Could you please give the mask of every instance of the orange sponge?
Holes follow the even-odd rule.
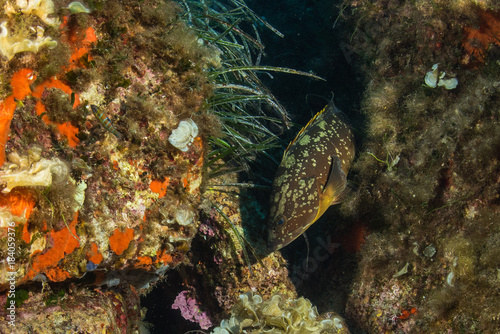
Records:
[[[37,256],[33,259],[32,268],[35,273],[39,273],[51,268],[55,268],[59,262],[64,258],[65,254],[70,254],[77,248],[80,246],[80,242],[75,238],[76,232],[75,228],[78,221],[78,212],[74,215],[74,220],[70,223],[69,228],[64,228],[58,231],[51,231],[47,237],[47,243],[53,246],[44,253]]]
[[[117,255],[121,255],[129,246],[130,242],[132,241],[134,236],[134,232],[133,229],[128,228],[123,232],[122,232],[118,229],[113,230],[113,235],[109,238],[110,246],[111,250],[117,254]]]

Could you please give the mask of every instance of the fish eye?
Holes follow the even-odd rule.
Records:
[[[283,216],[282,215],[278,221],[277,225],[282,225],[284,222],[285,224],[286,218]]]

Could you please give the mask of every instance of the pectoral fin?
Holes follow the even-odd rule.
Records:
[[[332,159],[332,167],[331,165],[329,176],[323,190],[320,194],[320,206],[318,214],[320,216],[327,210],[329,206],[336,204],[341,202],[346,189],[347,182],[346,175],[342,169],[340,159],[335,156]]]

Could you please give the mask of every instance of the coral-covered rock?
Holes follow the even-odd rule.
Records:
[[[0,332],[5,333],[19,334],[32,332],[41,333],[66,333],[71,332],[98,333],[102,332],[111,333],[140,333],[145,328],[141,321],[142,317],[138,294],[133,289],[126,292],[100,291],[93,291],[83,288],[70,287],[69,289],[38,291],[17,290],[14,305],[15,312],[11,313],[10,307],[1,307],[0,316],[7,321],[0,322]],[[0,295],[0,303],[2,305],[11,300],[4,295]]]
[[[351,5],[356,8],[353,22],[356,32],[350,50],[355,50],[350,60],[361,67],[370,81],[367,85],[362,104],[368,130],[360,154],[353,167],[357,189],[352,198],[344,203],[342,210],[345,216],[368,223],[368,234],[359,255],[358,271],[353,282],[346,308],[347,317],[368,333],[394,332],[401,333],[426,332],[497,332],[499,303],[497,265],[491,262],[498,252],[500,205],[498,200],[500,167],[499,158],[500,141],[498,55],[496,51],[498,40],[490,36],[498,36],[498,4],[489,1],[429,2],[352,1]],[[460,83],[454,90],[432,89],[442,80],[454,76]],[[428,85],[422,85],[426,73],[432,64],[437,64],[427,77]]]
[[[173,3],[153,0],[144,5],[147,10],[137,10],[135,1],[110,2],[89,13],[80,11],[61,18],[62,25],[46,30],[57,44],[56,49],[45,49],[35,53],[23,53],[22,67],[17,60],[21,54],[11,55],[12,60],[4,65],[5,78],[11,81],[10,91],[3,92],[0,113],[0,149],[8,154],[8,160],[1,159],[0,182],[1,256],[6,258],[8,236],[15,236],[15,278],[18,285],[36,280],[59,282],[84,276],[95,278],[94,284],[113,286],[123,283],[131,283],[145,289],[168,270],[184,260],[197,229],[206,127],[192,134],[182,151],[169,144],[168,139],[184,118],[199,122],[206,116],[201,104],[211,91],[203,70],[211,61],[212,51],[197,42],[197,37],[187,29],[177,16],[177,7]],[[19,9],[23,24],[40,20],[48,26],[56,19],[52,13],[67,13],[59,10],[50,11],[51,1],[42,1],[37,8]],[[0,289],[7,289],[7,273],[12,271],[2,262]],[[8,24],[13,24],[13,15],[5,15]]]

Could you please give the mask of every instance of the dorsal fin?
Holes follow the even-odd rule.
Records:
[[[333,98],[327,105],[310,120],[309,121],[298,133],[294,139],[290,142],[285,151],[285,153],[289,150],[291,146],[295,143],[298,137],[315,121],[319,116],[325,112],[325,111],[335,107],[334,105]]]

